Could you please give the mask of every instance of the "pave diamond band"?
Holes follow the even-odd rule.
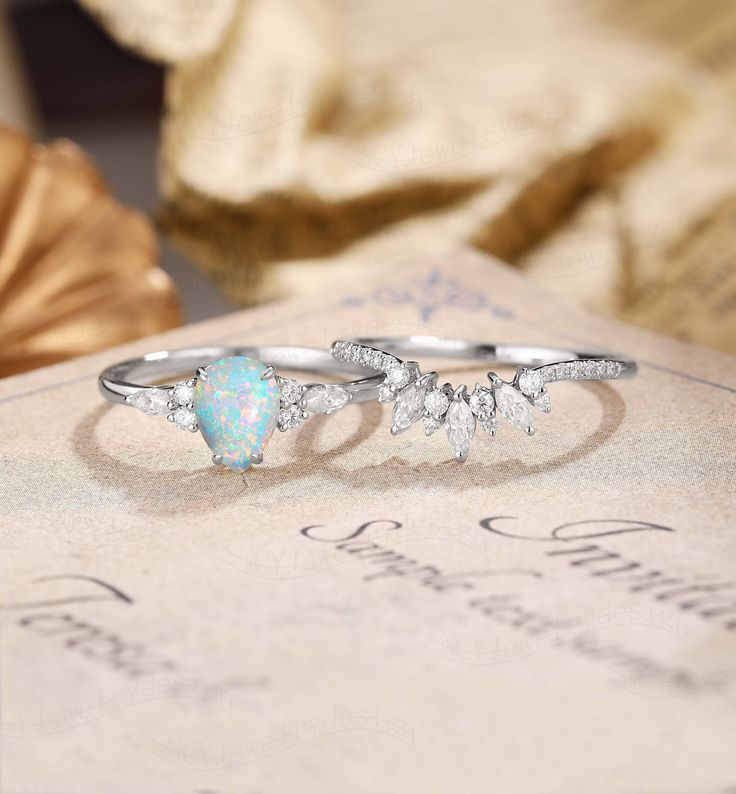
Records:
[[[394,402],[391,432],[396,436],[421,419],[428,437],[444,426],[452,449],[458,461],[466,458],[477,428],[492,436],[496,434],[498,417],[531,435],[535,432],[532,408],[548,414],[552,408],[546,385],[561,381],[601,381],[634,377],[638,369],[634,361],[607,353],[589,353],[549,347],[488,343],[420,336],[387,338],[367,338],[340,340],[333,343],[332,356],[340,362],[368,365],[383,372],[385,377],[378,391],[378,402]],[[418,362],[402,360],[403,355],[412,356],[426,355],[436,358],[454,358],[518,366],[512,381],[504,381],[494,372],[488,372],[489,385],[476,384],[471,392],[467,386],[438,385],[439,377],[436,372],[422,374]]]
[[[379,369],[360,362],[337,362],[328,351],[311,348],[275,347],[214,347],[157,352],[116,364],[100,374],[99,389],[106,399],[131,406],[150,416],[164,416],[181,429],[201,433],[211,450],[214,463],[239,471],[262,461],[264,449],[275,429],[285,432],[298,426],[312,414],[331,414],[349,404],[374,400],[385,377]],[[364,376],[345,383],[305,383],[276,374],[276,367],[339,376]],[[184,372],[197,373],[170,385],[144,385],[175,377]]]

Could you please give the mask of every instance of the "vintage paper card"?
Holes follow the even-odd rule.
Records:
[[[280,304],[237,314],[0,383],[2,576],[2,792],[380,792],[717,792],[736,785],[736,542],[733,523],[736,366],[733,359],[590,317],[528,284],[499,263],[466,250],[398,268],[380,283],[347,283],[325,292],[322,302]],[[395,439],[389,434],[390,407],[371,404],[308,420],[302,428],[273,438],[263,464],[242,477],[209,465],[209,452],[199,436],[179,431],[165,420],[101,401],[95,384],[98,371],[119,359],[161,348],[227,342],[325,345],[337,337],[359,333],[422,334],[615,349],[640,360],[639,377],[610,385],[551,385],[552,413],[539,416],[534,438],[507,424],[495,437],[477,437],[467,463],[455,463],[443,431],[426,439],[419,425]],[[441,375],[454,382],[483,382],[486,367],[437,360]]]

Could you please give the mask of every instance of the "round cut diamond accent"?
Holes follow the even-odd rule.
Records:
[[[194,388],[186,384],[186,382],[180,382],[175,385],[172,391],[173,400],[180,406],[186,406],[191,405],[194,395]]]
[[[193,430],[197,427],[197,420],[194,411],[186,407],[179,407],[172,413],[173,421],[180,429]]]
[[[538,393],[543,387],[543,380],[541,372],[532,369],[524,371],[520,376],[518,382],[519,388],[525,395],[533,395]]]
[[[413,375],[412,371],[405,366],[400,366],[390,370],[386,375],[386,382],[392,386],[396,390],[402,389],[404,387],[409,384],[412,379]]]
[[[298,426],[307,418],[308,414],[296,404],[292,404],[280,409],[278,416],[278,426],[280,430],[284,431]]]
[[[477,385],[469,398],[469,406],[473,414],[479,418],[486,418],[492,414],[495,406],[495,401],[492,393],[490,389],[484,388]]]
[[[388,402],[393,400],[396,396],[396,394],[390,385],[385,384],[379,387],[378,396],[378,402]]]
[[[495,435],[497,426],[495,418],[487,418],[483,419],[480,419],[478,423],[480,428],[483,432]]]
[[[440,416],[444,414],[449,406],[450,401],[447,395],[440,389],[431,389],[426,393],[424,404],[425,409],[432,415]]]
[[[302,386],[297,380],[290,378],[277,378],[277,382],[279,386],[280,394],[280,399],[283,404],[288,405],[298,402],[301,398],[303,390]]]
[[[430,436],[438,430],[443,424],[443,420],[434,416],[429,415],[424,417],[423,422],[425,432],[426,436]]]

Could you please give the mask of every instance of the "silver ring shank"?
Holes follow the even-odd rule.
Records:
[[[103,371],[99,377],[99,388],[102,395],[111,402],[126,404],[127,397],[159,383],[164,379],[173,378],[195,372],[198,367],[208,365],[219,359],[231,356],[247,356],[282,370],[296,370],[345,377],[364,375],[375,370],[361,364],[336,361],[328,351],[316,348],[281,346],[221,346],[161,351],[115,364]],[[364,402],[375,399],[378,388],[383,380],[383,373],[341,384],[352,396],[352,402]]]
[[[634,361],[615,354],[603,352],[584,352],[561,348],[505,343],[494,343],[440,338],[428,336],[409,336],[405,337],[364,337],[336,341],[333,345],[333,356],[342,362],[362,362],[375,351],[381,351],[398,356],[423,356],[480,361],[499,364],[521,366],[537,370],[545,383],[563,380],[609,380],[635,377],[638,368]]]

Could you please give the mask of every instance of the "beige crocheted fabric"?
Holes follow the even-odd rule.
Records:
[[[124,46],[169,65],[161,155],[162,225],[233,297],[247,304],[290,293],[321,293],[332,276],[349,264],[356,277],[461,239],[514,264],[551,289],[568,294],[594,310],[722,349],[736,349],[736,267],[729,253],[736,242],[736,138],[727,43],[734,24],[728,2],[583,2],[579,0],[454,0],[343,2],[320,0],[211,0],[205,2],[81,0]],[[676,48],[686,56],[677,61],[665,48]]]

